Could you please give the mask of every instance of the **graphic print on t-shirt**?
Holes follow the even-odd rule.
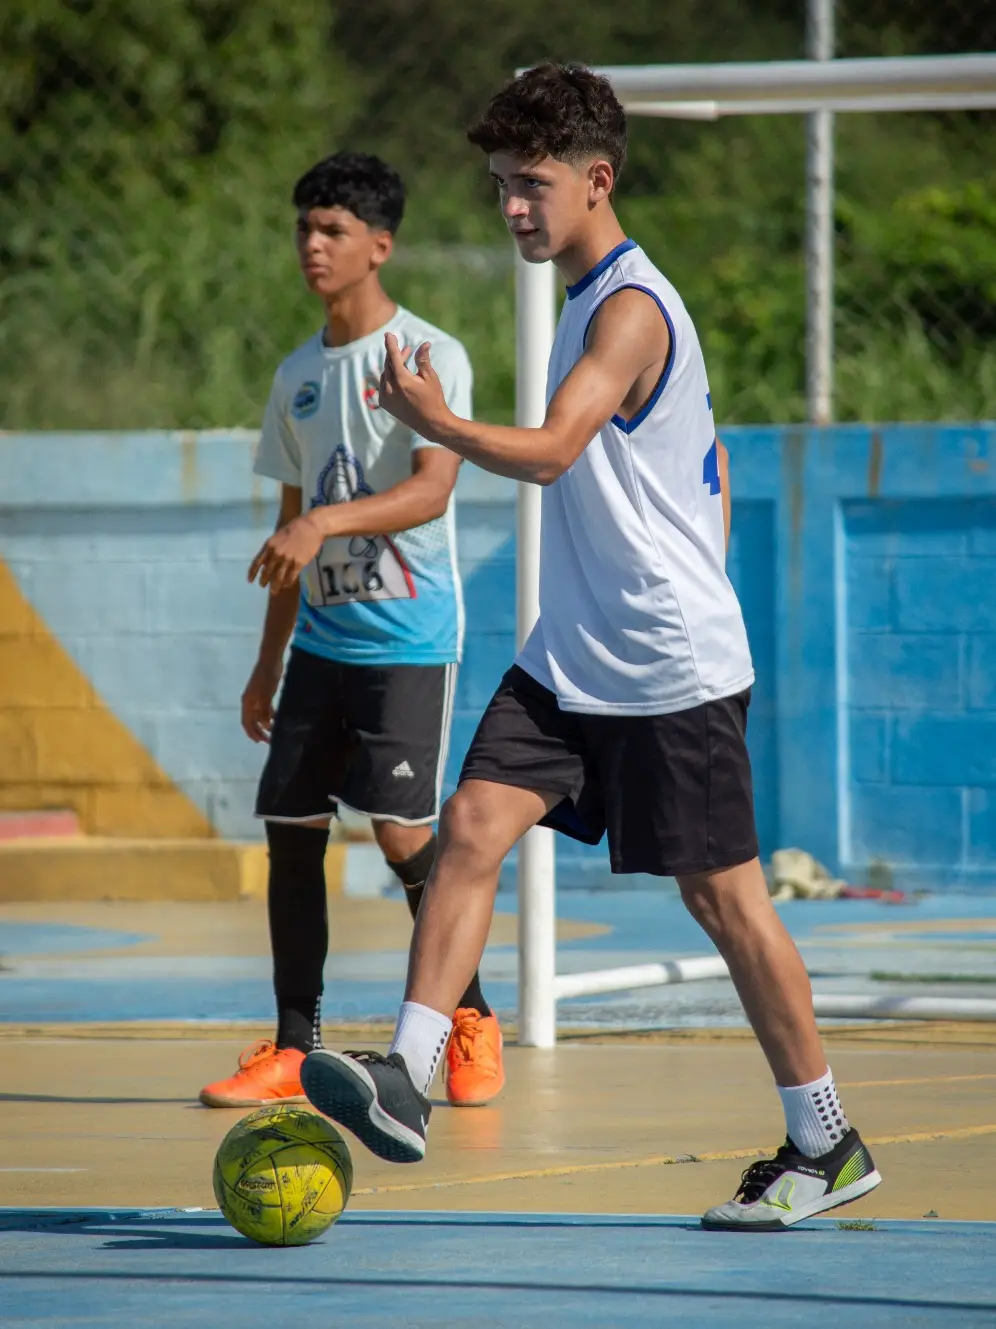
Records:
[[[411,573],[394,542],[385,535],[328,537],[303,577],[306,594],[310,606],[323,608],[349,603],[416,598],[416,589]],[[375,492],[365,481],[362,467],[357,458],[340,443],[319,475],[316,492],[311,501],[311,508],[350,502],[357,497],[369,496]]]
[[[472,416],[472,370],[464,347],[449,335],[400,307],[387,325],[339,347],[326,345],[323,328],[283,360],[275,373],[254,463],[256,473],[301,491],[302,511],[376,494],[380,496],[411,477],[422,450],[437,447],[390,416],[378,402],[386,332],[392,332],[403,347],[432,342],[435,368],[450,408],[464,419]],[[303,576],[299,615],[293,641],[296,647],[351,665],[448,664],[461,658],[463,613],[452,497],[443,513],[421,525],[385,536],[377,532],[328,542]]]

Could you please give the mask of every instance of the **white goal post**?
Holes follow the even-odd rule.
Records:
[[[702,121],[749,114],[808,114],[810,127],[807,161],[807,394],[810,421],[821,424],[831,420],[832,304],[832,117],[834,113],[996,109],[996,53],[873,59],[832,59],[833,0],[808,0],[807,61],[607,67],[597,71],[608,77],[628,114]],[[658,964],[556,977],[554,833],[537,827],[520,843],[518,865],[519,943],[519,1043],[550,1048],[555,1042],[557,999],[719,975],[726,970],[714,959],[681,962],[688,972]],[[552,264],[528,265],[516,256],[516,423],[534,427],[542,423],[545,410],[546,372],[555,329],[557,290]],[[521,645],[538,613],[539,492],[534,485],[519,485],[517,572],[517,635]],[[834,1010],[824,1001],[825,1013],[884,1016],[883,1002],[840,997]],[[996,1003],[981,1003],[990,1013],[965,1018],[996,1018]],[[939,1009],[939,1003],[924,1002],[920,1009]]]
[[[996,107],[996,55],[985,54],[847,59],[818,58],[798,61],[606,67],[597,71],[608,78],[629,115],[667,116],[682,119],[713,119],[725,115],[766,114],[795,114],[812,111],[921,111]]]

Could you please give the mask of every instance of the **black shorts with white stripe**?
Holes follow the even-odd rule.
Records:
[[[541,823],[586,844],[598,844],[607,831],[611,869],[615,873],[644,873],[665,876],[695,875],[745,863],[758,855],[750,761],[745,739],[750,691],[698,704],[680,712],[641,716],[591,715],[562,711],[555,695],[515,664],[504,677],[483,716],[466,756],[459,782],[473,779],[563,795]]]
[[[338,804],[374,818],[410,825],[431,824],[438,816],[450,732],[457,665],[347,665],[295,647],[291,652],[274,723],[267,761],[259,783],[255,812],[262,819],[286,822],[306,821],[334,813]]]

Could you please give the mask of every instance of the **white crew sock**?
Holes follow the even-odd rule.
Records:
[[[415,1088],[425,1096],[450,1036],[452,1023],[450,1019],[433,1009],[415,1002],[405,1001],[401,1007],[390,1053],[401,1053]]]
[[[833,1150],[850,1127],[840,1103],[829,1066],[824,1076],[816,1081],[799,1086],[778,1088],[786,1119],[788,1136],[800,1151],[813,1159]]]

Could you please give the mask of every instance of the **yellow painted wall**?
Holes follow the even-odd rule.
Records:
[[[215,833],[204,814],[172,781],[123,723],[111,712],[23,595],[8,567],[0,560],[0,810],[74,808],[87,834],[138,837],[210,837]]]

